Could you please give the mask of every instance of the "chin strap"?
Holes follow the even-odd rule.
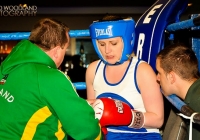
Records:
[[[181,116],[186,119],[190,119],[190,123],[189,136],[189,140],[192,140],[192,123],[194,123],[194,119],[193,119],[196,114],[197,114],[199,113],[195,112],[189,117],[181,113],[178,113],[179,116]]]

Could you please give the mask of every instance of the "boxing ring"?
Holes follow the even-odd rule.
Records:
[[[200,26],[197,25],[200,25],[200,16],[198,17],[193,18],[195,19],[191,19],[174,23],[171,24],[166,27],[166,31],[170,32],[174,32],[178,30],[185,29],[195,28],[200,29]],[[0,33],[0,41],[15,40],[19,40],[28,39],[29,35],[30,37],[30,32],[14,32],[12,33]],[[71,38],[84,37],[90,37],[90,34],[88,29],[84,29],[86,30],[70,30],[69,34]],[[86,89],[86,85],[85,82],[75,82],[77,83],[73,83],[77,90],[81,90]],[[192,50],[196,51],[196,56],[197,54],[198,59],[200,59],[200,53],[197,52],[200,50],[195,49]],[[180,107],[177,108],[180,109]],[[198,45],[197,43],[196,45]]]
[[[171,34],[170,39],[173,40],[173,33],[179,30],[187,29],[188,30],[196,30],[196,31],[200,30],[200,18],[197,14],[191,15],[191,19],[180,21],[179,17],[183,12],[186,8],[189,0],[158,0],[143,14],[137,22],[135,28],[136,26],[136,35],[135,42],[134,51],[138,57],[148,62],[153,68],[155,71],[155,67],[156,55],[157,53],[164,48],[165,41],[164,36],[166,31]],[[200,113],[194,114],[194,111],[175,95],[170,96],[166,97],[179,111],[190,119],[195,123],[200,124]],[[30,32],[15,32],[11,33],[0,33],[0,41],[11,40],[17,40],[28,39]],[[84,37],[90,37],[89,29],[83,30],[70,30],[69,34],[71,38]],[[192,48],[196,54],[199,61],[199,67],[200,65],[200,38],[192,38]],[[85,82],[75,82],[74,85],[77,90],[82,90],[87,88]]]
[[[183,21],[182,21],[168,25],[166,28],[166,31],[171,32],[172,32],[183,29],[187,29],[196,27],[200,29],[200,26],[197,25],[200,25],[200,17],[196,17],[196,18]],[[28,39],[30,32],[15,32],[11,33],[0,33],[0,39],[1,41],[12,40],[17,40]],[[89,30],[87,29],[85,30],[71,30],[69,33],[69,34],[71,38],[82,37],[89,37],[90,35]],[[179,102],[177,98],[176,100],[174,95],[170,97],[166,97],[177,107],[177,109],[181,110],[181,108],[184,104],[179,99]],[[81,90],[86,89],[86,85],[85,82],[75,82],[77,83],[73,83],[77,90]],[[174,101],[177,100],[178,102]],[[198,59],[200,58],[199,56]]]

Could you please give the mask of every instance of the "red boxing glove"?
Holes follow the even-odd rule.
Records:
[[[99,98],[101,99],[97,99],[92,105],[95,112],[95,118],[98,118],[102,127],[104,126],[113,125],[119,125],[117,126],[123,125],[127,126],[127,125],[131,124],[132,120],[132,113],[131,109],[128,104],[127,104],[123,102],[118,100],[114,100],[109,98]]]

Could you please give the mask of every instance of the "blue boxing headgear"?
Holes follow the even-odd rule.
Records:
[[[93,22],[90,26],[89,28],[90,34],[94,48],[99,58],[104,61],[105,64],[109,64],[103,57],[101,53],[98,48],[97,44],[97,40],[100,39],[105,39],[117,37],[122,37],[122,38],[124,45],[121,57],[120,60],[114,65],[118,64],[122,64],[125,61],[129,59],[129,56],[133,53],[133,49],[135,38],[135,21],[131,18],[126,18],[128,19],[115,20],[111,21],[107,21]],[[112,63],[111,65],[113,65]]]

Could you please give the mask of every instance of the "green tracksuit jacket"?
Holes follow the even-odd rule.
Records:
[[[200,113],[200,79],[197,80],[192,84],[188,90],[188,91],[185,98],[184,102],[196,112]],[[192,140],[200,140],[200,125],[195,123],[193,123],[192,132]],[[187,130],[188,134],[188,135],[185,140],[188,140],[189,138],[189,120],[186,120],[186,123],[188,126]]]
[[[91,106],[83,99],[79,97],[67,76],[57,69],[53,60],[44,52],[40,48],[33,44],[28,40],[21,40],[14,48],[1,65],[0,70],[0,140],[60,140],[67,139],[67,134],[77,140],[95,140],[102,139],[101,129],[98,120],[94,118],[94,112]]]

